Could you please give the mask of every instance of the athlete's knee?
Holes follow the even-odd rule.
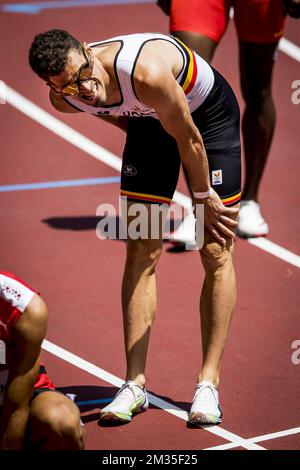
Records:
[[[127,256],[126,263],[129,268],[133,270],[149,270],[149,272],[153,272],[160,257],[162,250],[162,240],[144,240],[140,239],[138,240],[129,240],[127,243]]]
[[[85,433],[80,423],[79,412],[78,413],[70,409],[70,407],[63,403],[51,408],[44,416],[43,425],[46,443],[46,448],[69,450],[79,450],[84,448],[85,437]]]
[[[266,85],[262,83],[258,80],[251,80],[245,77],[242,79],[241,86],[243,97],[245,101],[247,108],[257,112],[261,110],[268,104],[272,104],[273,102],[272,94],[271,85]]]
[[[205,237],[204,244],[200,252],[203,265],[206,273],[214,273],[221,270],[226,267],[232,262],[233,241],[232,239],[228,239],[225,247],[218,243],[214,237],[208,233],[205,233]]]

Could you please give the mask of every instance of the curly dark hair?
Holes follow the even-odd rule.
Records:
[[[80,50],[81,48],[81,43],[66,31],[57,29],[53,29],[37,35],[36,35],[30,48],[29,53],[29,62],[33,71],[41,77],[53,76],[61,73],[64,69],[66,65],[68,54],[71,49]]]

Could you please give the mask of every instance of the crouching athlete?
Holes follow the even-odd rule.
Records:
[[[0,271],[0,344],[1,348],[0,365],[0,449],[7,450],[20,450],[29,448],[51,450],[84,450],[85,431],[81,425],[79,410],[75,404],[67,397],[56,390],[43,365],[40,361],[41,344],[45,336],[47,323],[47,308],[45,303],[37,292],[14,275]]]

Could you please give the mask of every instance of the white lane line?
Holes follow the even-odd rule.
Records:
[[[118,377],[66,350],[47,340],[44,340],[42,346],[44,350],[88,373],[120,388],[124,381]],[[249,450],[265,450],[264,447],[248,441],[233,433],[219,426],[203,426],[203,429],[232,443],[234,447],[238,446],[242,446]],[[150,403],[179,418],[185,421],[188,419],[186,411],[164,400],[159,398],[152,394],[148,393]]]
[[[300,47],[295,44],[287,39],[283,37],[280,41],[279,44],[279,50],[298,62],[300,62]]]
[[[204,450],[227,450],[239,447],[241,446],[239,442],[235,443],[237,444],[231,443],[225,444],[211,447],[203,449]]]
[[[293,428],[273,433],[262,435],[255,437],[247,439],[246,440],[253,443],[261,442],[288,436],[293,435],[300,433],[300,427],[296,427],[298,428]],[[223,444],[225,445],[216,446],[204,449],[205,450],[224,450],[233,448],[239,446],[235,446],[234,443]]]
[[[300,256],[299,256],[284,248],[278,245],[266,238],[262,237],[252,238],[246,240],[251,244],[269,253],[278,258],[282,259],[288,263],[300,268]]]
[[[4,100],[29,117],[61,137],[81,150],[100,161],[120,172],[123,160],[73,129],[56,118],[15,91],[7,85],[4,87],[0,87],[0,100]],[[257,239],[248,239],[250,243],[287,262],[295,266],[300,267],[300,257],[297,255],[264,238]],[[190,198],[176,190],[173,201],[188,210],[192,207]]]
[[[283,431],[273,432],[269,434],[263,434],[260,436],[255,437],[251,437],[251,439],[246,439],[252,442],[259,442],[268,441],[272,439],[277,439],[280,437],[291,436],[294,434],[299,434],[300,432],[300,427],[296,428],[286,429]]]
[[[121,159],[76,131],[38,106],[15,91],[6,84],[3,96],[1,94],[3,92],[1,87],[0,90],[0,101],[2,99],[32,119],[81,150],[87,153],[98,160],[103,162],[109,166],[120,172],[121,170]]]
[[[268,434],[262,435],[248,439],[249,440],[252,442],[261,442],[277,438],[283,437],[300,433],[300,427],[295,427],[297,428],[293,428],[282,431],[277,432]]]

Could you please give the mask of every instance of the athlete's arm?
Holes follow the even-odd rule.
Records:
[[[45,303],[36,293],[31,301],[12,329],[13,338],[13,354],[12,359],[9,365],[10,371],[4,398],[3,409],[1,414],[0,433],[0,448],[11,450],[18,450],[23,448],[24,438],[29,415],[29,409],[35,383],[39,369],[39,359],[41,344],[45,336],[47,321],[47,309]]]
[[[68,113],[78,113],[82,111],[72,106],[59,95],[50,90],[49,98],[52,105],[56,110],[61,112]],[[103,115],[98,115],[94,117],[100,118],[106,122],[114,125],[122,130],[126,132],[128,123],[128,118],[125,116]]]
[[[199,130],[194,123],[183,91],[175,79],[171,70],[160,57],[153,56],[146,61],[152,66],[140,64],[135,73],[135,91],[142,102],[155,109],[157,115],[166,131],[176,139],[182,161],[187,170],[191,189],[195,192],[205,192],[210,188],[209,169],[207,156]],[[226,217],[237,213],[237,209],[226,208],[215,192],[211,197],[205,200],[206,211],[205,222],[206,227],[220,243],[225,244],[224,236],[233,237],[232,228],[237,225]]]
[[[169,67],[159,58],[154,61],[152,57],[151,64],[145,72],[141,66],[136,69],[135,78],[135,89],[138,96],[142,102],[155,109],[157,115],[165,130],[176,139],[182,161],[187,170],[192,191],[196,191],[203,192],[208,190],[210,186],[208,164],[206,153],[200,133],[198,129],[193,122],[183,90],[176,81]]]

